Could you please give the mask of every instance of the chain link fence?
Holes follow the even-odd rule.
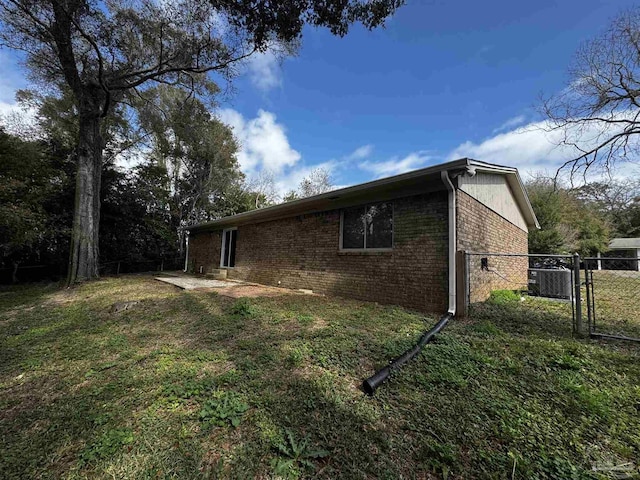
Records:
[[[131,273],[158,272],[169,270],[184,270],[184,257],[175,257],[173,258],[164,258],[148,260],[123,260],[101,263],[99,266],[99,272],[101,276]],[[58,281],[63,280],[66,276],[66,269],[59,265],[28,265],[15,268],[0,268],[0,284],[27,283],[46,281]]]
[[[52,281],[57,281],[64,277],[65,273],[63,269],[58,265],[29,265],[25,266],[19,266],[16,268],[0,268],[0,284],[25,283],[36,282],[45,280]]]
[[[99,267],[100,276],[109,275],[117,275],[129,273],[161,272],[167,270],[180,270],[184,269],[184,257],[175,257],[175,258],[148,260],[122,260],[103,263]]]
[[[471,319],[491,322],[514,332],[546,332],[554,336],[589,335],[593,337],[640,341],[640,257],[597,257],[581,259],[577,254],[571,255],[514,254],[502,253],[467,253],[465,255],[465,296],[466,313]]]
[[[640,339],[640,257],[594,257],[584,259],[584,281],[586,293],[587,311],[587,322],[590,335],[596,337],[607,337],[627,339]]]
[[[465,253],[465,270],[467,315],[475,320],[485,321],[515,333],[545,332],[554,336],[570,336],[581,327],[576,322],[576,267],[580,265],[573,256],[563,255],[540,255],[493,253]]]

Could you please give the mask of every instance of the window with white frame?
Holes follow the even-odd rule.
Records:
[[[391,249],[393,245],[393,204],[390,202],[385,202],[344,209],[341,218],[341,225],[340,248],[344,250],[354,250]]]

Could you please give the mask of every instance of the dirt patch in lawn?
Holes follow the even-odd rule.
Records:
[[[238,298],[247,297],[251,298],[262,297],[273,297],[285,295],[303,295],[303,293],[294,290],[255,284],[239,284],[216,288],[215,291],[221,295],[233,298]]]

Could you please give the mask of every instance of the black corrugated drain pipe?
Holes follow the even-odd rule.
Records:
[[[453,313],[447,313],[428,331],[422,335],[416,345],[392,361],[369,378],[365,379],[363,383],[363,389],[366,394],[373,395],[376,389],[390,376],[391,372],[399,368],[418,354],[426,344],[430,342],[434,336],[442,330],[453,316]]]

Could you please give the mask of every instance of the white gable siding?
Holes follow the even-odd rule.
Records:
[[[493,174],[478,172],[475,176],[471,177],[465,175],[458,177],[458,184],[459,188],[524,231],[528,231],[527,224],[523,215],[516,201],[504,175]]]

